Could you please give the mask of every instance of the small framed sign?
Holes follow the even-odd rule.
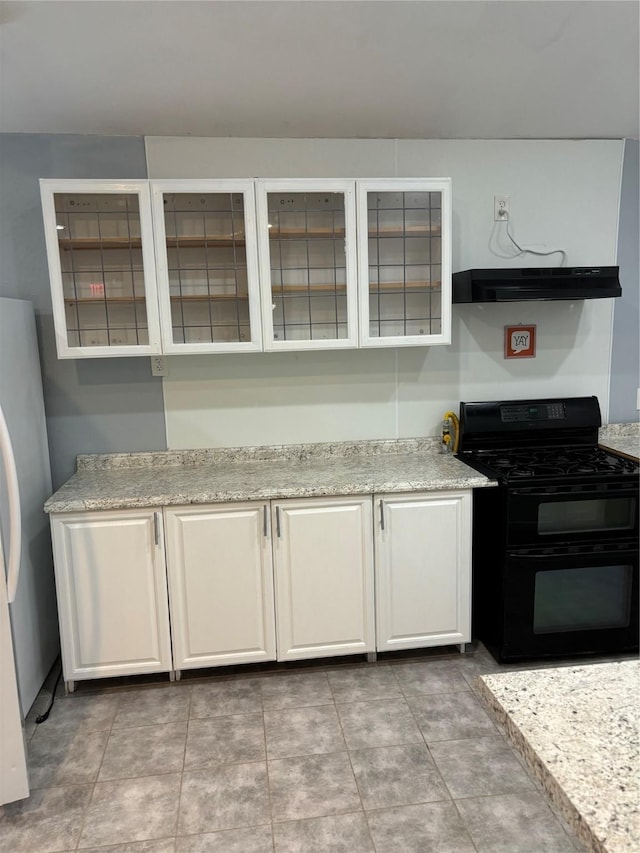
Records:
[[[517,358],[530,358],[535,357],[536,351],[536,324],[531,325],[523,325],[505,326],[504,343],[504,356],[506,359]]]

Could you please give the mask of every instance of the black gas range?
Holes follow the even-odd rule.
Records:
[[[473,576],[473,632],[502,661],[636,650],[638,646],[638,462],[598,447],[598,430],[602,422],[596,397],[460,403],[459,459],[498,482],[498,486],[474,491]]]

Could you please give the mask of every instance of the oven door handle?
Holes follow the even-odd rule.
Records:
[[[510,559],[518,558],[523,560],[538,559],[549,559],[549,557],[558,556],[553,554],[533,554],[529,553],[523,555],[521,551],[506,551],[506,557]]]
[[[576,492],[569,488],[552,491],[533,491],[530,489],[512,489],[509,494],[513,496],[532,498],[561,498],[570,495],[572,496],[581,494],[591,498],[597,492]]]
[[[634,497],[638,494],[632,489],[607,489],[604,491],[599,491],[595,489],[587,491],[566,487],[553,491],[541,491],[529,489],[522,489],[514,488],[509,491],[509,495],[513,496],[533,498],[561,498],[566,496],[577,497],[583,497],[586,499],[598,498],[603,499],[619,497]]]
[[[638,552],[634,544],[630,542],[628,546],[620,549],[606,549],[595,551],[583,551],[579,553],[572,552],[565,548],[559,545],[557,551],[554,549],[552,553],[531,553],[523,554],[521,550],[506,550],[506,559],[517,559],[525,561],[530,560],[544,560],[557,559],[558,557],[567,558],[583,557],[596,558],[604,558],[614,556],[619,557],[623,559],[636,556]]]

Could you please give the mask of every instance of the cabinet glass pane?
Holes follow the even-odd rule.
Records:
[[[70,346],[106,346],[148,344],[148,335],[140,228],[139,204],[137,195],[131,193],[113,194],[56,193],[54,198],[68,342]]]
[[[269,192],[268,197],[268,218],[274,340],[329,340],[344,339],[348,337],[347,316],[345,234],[345,201],[343,192]]]
[[[384,337],[440,334],[442,330],[441,307],[441,220],[442,197],[440,192],[417,192],[374,191],[367,194],[368,235],[369,329],[371,337]]]
[[[249,310],[245,235],[244,202],[242,193],[164,193],[163,199],[173,338],[174,343],[250,342]]]

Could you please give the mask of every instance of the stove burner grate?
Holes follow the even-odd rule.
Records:
[[[544,447],[542,448],[525,448],[478,451],[470,456],[507,479],[520,479],[540,477],[627,474],[638,472],[638,465],[632,460],[616,456],[597,447],[564,448]]]

